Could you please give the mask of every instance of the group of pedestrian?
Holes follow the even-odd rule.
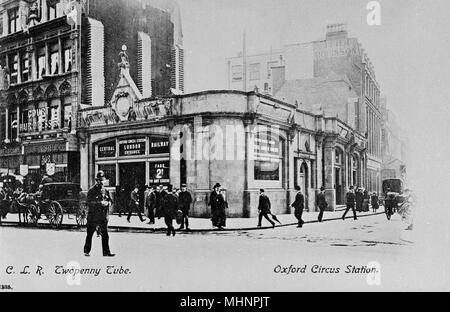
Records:
[[[349,190],[346,195],[346,209],[342,217],[343,221],[351,208],[354,220],[357,220],[357,212],[369,212],[369,200],[371,205],[374,213],[379,207],[379,200],[378,196],[375,191],[370,197],[367,190],[362,191],[362,188],[357,188],[355,192],[355,186],[350,186]]]

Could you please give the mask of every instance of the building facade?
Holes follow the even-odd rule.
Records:
[[[115,0],[111,1],[47,0],[0,0],[0,171],[4,174],[24,176],[36,187],[45,173],[49,174],[57,181],[80,181],[80,157],[79,138],[77,134],[79,109],[89,107],[102,107],[109,102],[117,85],[120,70],[117,65],[119,54],[131,64],[129,72],[141,94],[146,97],[168,95],[183,88],[182,32],[178,7],[172,1],[133,1]],[[177,67],[171,66],[175,46],[178,52],[176,59]]]
[[[295,194],[295,186],[300,184],[306,197],[306,207],[311,211],[315,210],[315,196],[320,186],[324,185],[331,210],[335,208],[334,176],[336,168],[340,170],[339,174],[346,182],[362,174],[362,158],[365,148],[365,138],[352,130],[350,126],[336,117],[328,117],[303,111],[296,106],[256,92],[228,91],[208,91],[191,94],[177,95],[158,99],[144,98],[129,74],[127,66],[122,66],[119,83],[113,94],[110,106],[80,109],[79,128],[81,164],[81,184],[83,189],[90,188],[99,169],[106,173],[110,190],[119,203],[122,192],[128,193],[130,186],[139,185],[172,184],[177,186],[185,182],[194,195],[193,216],[209,217],[208,199],[213,185],[219,181],[226,190],[226,197],[229,204],[228,216],[234,217],[252,217],[257,215],[259,188],[265,188],[270,198],[275,213],[288,213]]]
[[[348,99],[354,105],[355,117],[354,130],[360,134],[367,137],[367,156],[364,160],[364,168],[363,177],[356,185],[364,187],[370,191],[380,192],[381,182],[382,150],[382,133],[383,117],[380,105],[380,87],[376,79],[374,68],[357,38],[349,37],[345,24],[333,24],[327,26],[325,39],[311,42],[286,45],[279,49],[256,55],[248,55],[244,58],[242,54],[236,57],[227,59],[228,77],[228,87],[232,89],[243,90],[242,75],[242,64],[246,64],[247,72],[246,76],[252,76],[251,72],[253,68],[261,69],[260,75],[253,75],[260,79],[252,81],[247,77],[246,90],[248,91],[257,86],[261,93],[268,94],[280,99],[288,100],[289,96],[286,87],[280,92],[283,85],[290,83],[293,88],[298,81],[304,80],[299,92],[294,90],[290,93],[299,94],[305,85],[312,84],[318,85],[322,79],[328,80],[327,84],[338,76],[345,76],[356,96]],[[316,96],[317,101],[310,106],[328,106],[328,110],[334,112],[345,106],[337,103],[338,108],[332,109],[329,104],[333,99],[326,99]],[[311,89],[309,94],[303,92],[303,96],[291,100],[300,103],[307,103],[315,91]]]

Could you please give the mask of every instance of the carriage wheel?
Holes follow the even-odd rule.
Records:
[[[57,202],[51,202],[48,209],[48,218],[51,225],[55,227],[60,227],[62,223],[63,217],[63,211],[61,205]]]
[[[28,208],[25,215],[25,219],[27,224],[31,224],[36,226],[38,222],[39,218],[38,213],[38,209],[36,205],[32,204],[28,207]]]
[[[76,214],[76,219],[77,225],[81,227],[85,225],[86,224],[87,216],[87,212],[85,204],[81,204],[80,202],[80,206],[79,209]]]

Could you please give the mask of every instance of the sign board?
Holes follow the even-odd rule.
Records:
[[[50,176],[54,175],[56,170],[55,170],[56,168],[55,163],[47,163],[46,166],[46,173]]]
[[[150,137],[150,154],[161,154],[168,153],[170,152],[169,145],[169,138],[167,137],[152,137],[154,136]]]
[[[279,139],[270,134],[270,132],[264,131],[260,131],[255,136],[254,147],[255,159],[257,160],[266,161],[279,162],[280,156],[280,143]]]
[[[98,144],[98,158],[102,158],[115,157],[116,155],[116,142],[115,140],[104,143]]]
[[[119,140],[119,156],[132,156],[145,155],[145,149],[146,139],[144,138],[139,138],[137,139],[129,139]]]
[[[170,183],[170,174],[169,176],[170,170],[170,161],[166,160],[168,161],[152,162],[149,165],[150,169],[149,182],[152,184],[165,184]]]
[[[21,177],[22,176],[27,176],[29,172],[29,168],[27,164],[23,165],[20,165],[20,169],[19,169]]]

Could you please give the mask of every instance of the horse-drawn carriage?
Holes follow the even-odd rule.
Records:
[[[81,226],[85,225],[87,217],[87,210],[86,201],[81,194],[80,184],[64,182],[58,183],[46,183],[39,192],[30,194],[24,194],[21,196],[11,198],[11,207],[19,213],[19,221],[22,222],[22,216],[25,223],[36,225],[40,219],[44,217],[53,227],[61,227],[65,213],[68,219],[75,219],[77,225]]]

